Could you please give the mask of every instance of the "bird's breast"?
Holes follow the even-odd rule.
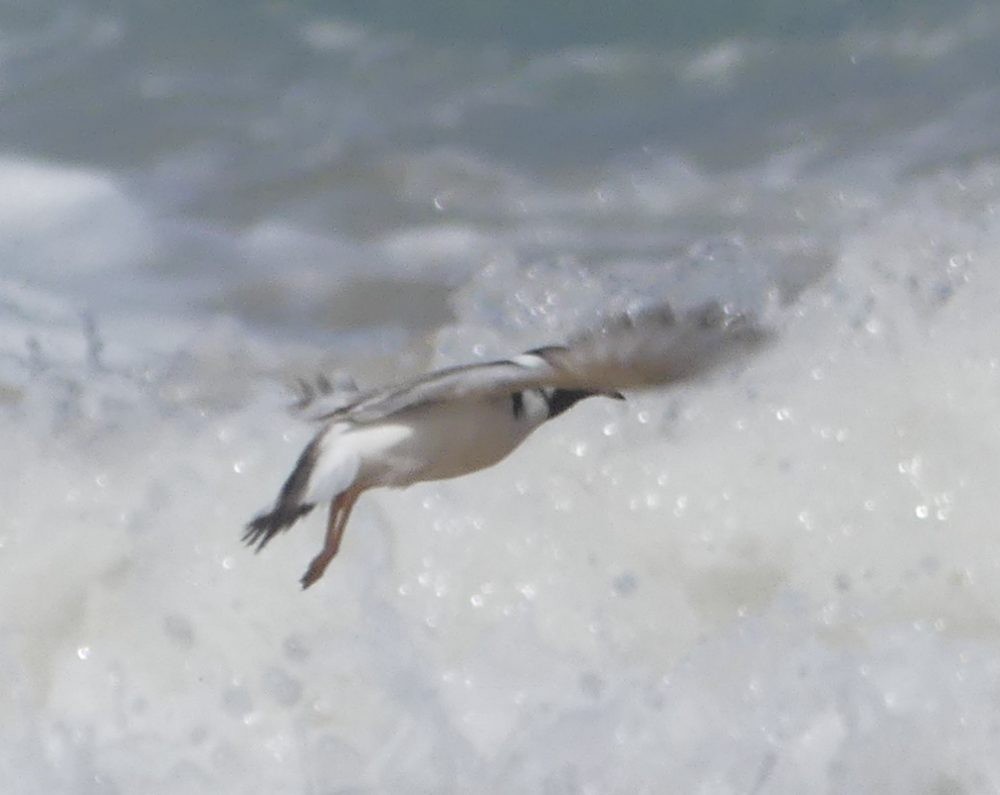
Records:
[[[370,441],[364,445],[373,451],[366,458],[367,477],[386,485],[407,485],[419,481],[451,478],[479,470],[495,464],[516,448],[537,425],[532,419],[521,416],[515,418],[511,398],[505,397],[488,401],[455,401],[425,405],[396,416],[391,422],[362,427],[351,433],[368,436]]]

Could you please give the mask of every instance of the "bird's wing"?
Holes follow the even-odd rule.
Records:
[[[752,314],[727,311],[714,300],[676,315],[665,304],[633,315],[618,315],[600,326],[575,337],[565,348],[555,348],[544,354],[559,375],[554,386],[605,391],[649,388],[690,380],[761,347],[773,334],[759,324]]]
[[[403,384],[369,393],[352,404],[323,416],[324,420],[347,419],[356,423],[375,422],[401,411],[425,404],[467,397],[516,391],[537,384],[537,379],[545,376],[511,359],[491,362],[457,366],[439,370]],[[540,358],[537,365],[547,375],[552,368]],[[545,379],[539,383],[549,383]]]
[[[291,413],[300,419],[308,421],[317,421],[322,420],[343,408],[356,402],[359,398],[361,393],[353,379],[345,373],[337,373],[332,380],[324,374],[317,375],[314,380],[299,379],[294,387],[296,401],[288,407]]]
[[[581,389],[597,392],[647,388],[689,380],[760,346],[770,334],[749,315],[727,312],[714,301],[677,316],[665,305],[633,315],[621,315],[571,340],[568,344],[537,349],[512,359],[447,368],[395,387],[373,392],[323,418],[346,419],[360,423],[375,422],[403,410],[434,402],[507,393],[538,387]]]

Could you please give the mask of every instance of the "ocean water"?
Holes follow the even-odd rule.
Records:
[[[567,4],[234,2],[208,4],[42,0],[0,4],[0,678],[0,791],[16,793],[767,793],[991,793],[1000,791],[1000,564],[995,483],[1000,475],[1000,50],[1000,12],[990,4],[771,2],[733,10],[722,3]],[[303,594],[297,580],[321,542],[322,518],[314,515],[255,557],[239,543],[243,524],[272,498],[313,428],[288,413],[295,378],[349,372],[364,386],[559,340],[609,307],[661,298],[683,308],[710,296],[763,313],[776,335],[769,348],[700,382],[619,402],[589,400],[539,431],[504,463],[466,478],[365,495],[327,577]]]

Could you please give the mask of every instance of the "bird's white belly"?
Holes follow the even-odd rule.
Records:
[[[399,415],[394,422],[355,429],[354,434],[372,434],[371,441],[384,443],[381,454],[366,456],[362,476],[383,485],[405,486],[418,481],[445,479],[476,471],[495,464],[515,449],[536,425],[513,415],[510,399],[505,397],[486,402],[478,401],[458,401],[426,405]]]

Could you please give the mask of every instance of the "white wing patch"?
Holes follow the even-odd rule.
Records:
[[[537,369],[546,367],[550,367],[549,363],[542,357],[536,354],[530,353],[524,353],[513,357],[509,360],[520,366],[531,369]]]

